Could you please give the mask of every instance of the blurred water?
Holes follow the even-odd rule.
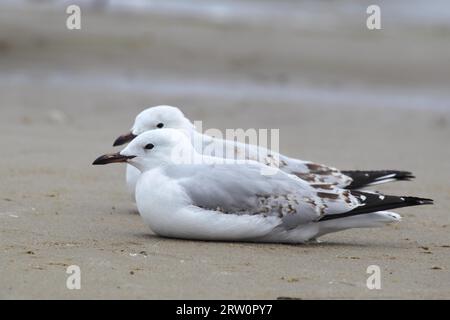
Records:
[[[450,94],[437,90],[420,91],[391,89],[369,88],[353,86],[343,87],[312,86],[308,84],[298,85],[263,84],[250,81],[209,81],[205,79],[198,79],[158,78],[107,76],[95,76],[71,75],[67,73],[48,73],[44,76],[40,75],[32,76],[28,73],[21,73],[11,73],[0,78],[0,85],[7,86],[31,86],[37,83],[49,89],[55,89],[68,87],[87,92],[94,89],[104,92],[143,93],[150,96],[160,96],[173,97],[179,99],[219,99],[235,103],[244,101],[256,104],[261,101],[277,105],[297,103],[316,105],[325,105],[339,107],[353,106],[368,107],[398,108],[414,110],[450,111]]]
[[[0,41],[11,42],[11,52],[4,54],[0,51],[0,85],[31,85],[38,82],[42,86],[98,89],[156,94],[237,101],[322,104],[341,107],[348,105],[393,107],[450,111],[450,94],[447,89],[450,82],[449,42],[450,38],[450,1],[440,0],[429,1],[411,0],[385,1],[314,1],[198,0],[192,1],[168,0],[2,0],[0,7],[18,9],[18,19],[2,17],[6,27],[0,35]],[[66,40],[71,34],[38,21],[46,21],[45,10],[62,13],[68,4],[80,4],[83,14],[92,12],[89,27],[81,30],[82,37]],[[372,35],[365,30],[365,8],[374,2],[382,7],[383,33]],[[37,10],[42,17],[36,20],[21,17],[24,7],[29,11]],[[128,25],[110,25],[118,17]],[[33,47],[22,43],[32,39]],[[152,31],[154,39],[150,42],[147,37]],[[397,38],[406,42],[399,45]],[[242,34],[249,33],[247,40]],[[65,16],[59,13],[61,21]],[[26,33],[15,34],[19,30]]]
[[[248,23],[268,23],[272,22],[296,24],[310,21],[317,25],[317,19],[321,20],[326,24],[332,23],[337,19],[342,19],[343,15],[352,16],[364,9],[369,5],[374,4],[381,6],[386,14],[382,19],[395,20],[398,24],[413,25],[450,26],[450,2],[446,0],[433,0],[429,1],[417,0],[397,0],[393,1],[385,0],[372,1],[366,0],[348,0],[340,1],[318,0],[304,0],[300,1],[292,0],[2,0],[0,5],[11,6],[44,5],[65,7],[71,4],[78,4],[84,9],[108,10],[112,11],[140,13],[147,12],[168,15],[193,17],[221,22],[237,21]]]

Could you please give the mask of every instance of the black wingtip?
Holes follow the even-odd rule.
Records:
[[[401,199],[404,199],[404,202],[410,205],[430,205],[434,204],[434,200],[433,199],[414,197],[401,197]]]
[[[396,181],[409,181],[415,178],[415,177],[412,173],[408,171],[390,170],[374,170],[370,171],[350,170],[345,171],[340,171],[345,175],[352,179],[352,183],[345,188],[352,189],[357,189],[387,182],[395,180]]]
[[[409,181],[416,178],[411,172],[405,171],[395,171],[395,176],[393,177],[395,180],[404,181]]]
[[[353,190],[352,189],[351,194],[359,199],[361,205],[350,211],[340,214],[325,215],[318,221],[322,221],[347,217],[379,211],[384,211],[399,208],[422,205],[431,205],[435,203],[432,199],[407,196],[397,196],[385,195],[377,193],[372,193]]]

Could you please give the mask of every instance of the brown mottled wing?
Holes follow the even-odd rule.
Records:
[[[286,172],[294,175],[310,183],[327,183],[332,184],[339,187],[345,187],[352,183],[352,179],[342,173],[338,169],[320,164],[310,162],[306,162],[294,159],[286,159],[287,166],[281,169]]]

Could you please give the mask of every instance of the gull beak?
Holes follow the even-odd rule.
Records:
[[[133,140],[136,136],[131,132],[128,133],[120,136],[115,140],[115,141],[113,145],[115,148],[115,146],[119,146],[127,143]]]
[[[114,153],[112,154],[106,154],[99,157],[93,162],[93,165],[103,165],[113,163],[122,163],[126,162],[131,159],[135,158],[135,156],[126,156],[122,155],[119,153]]]

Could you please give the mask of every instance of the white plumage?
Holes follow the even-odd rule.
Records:
[[[216,138],[197,132],[194,126],[178,108],[170,106],[155,106],[142,111],[136,118],[130,133],[117,139],[115,145],[122,144],[147,131],[168,128],[176,129],[182,132],[187,136],[198,153],[210,156],[223,158],[253,160],[268,166],[278,168],[287,173],[292,174],[310,183],[329,183],[339,187],[352,189],[397,180],[408,180],[413,177],[410,172],[389,170],[377,171],[348,171],[342,172],[335,168],[324,165],[292,158],[267,149],[261,146],[251,145],[233,141]],[[129,166],[127,170],[127,188],[134,199],[134,191],[140,172]]]
[[[278,170],[275,175],[261,175],[264,165],[253,161],[241,162],[230,160],[216,159],[202,156],[195,151],[187,136],[177,130],[163,129],[143,133],[131,142],[120,154],[142,172],[136,184],[136,201],[140,214],[153,231],[162,236],[192,239],[215,240],[243,240],[248,241],[301,243],[328,233],[356,227],[375,227],[400,220],[400,216],[390,212],[378,212],[321,221],[325,216],[338,215],[348,212],[365,204],[361,197],[350,192],[327,184],[313,186],[302,180]],[[152,150],[146,149],[151,144]]]

